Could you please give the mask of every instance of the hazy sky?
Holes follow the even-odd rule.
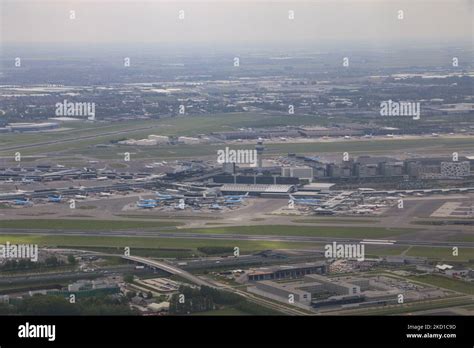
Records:
[[[196,43],[228,44],[265,43],[298,44],[324,42],[362,42],[387,44],[393,41],[423,41],[427,42],[442,41],[473,41],[474,23],[474,0],[325,0],[303,1],[231,1],[227,0],[213,1],[137,1],[111,0],[0,0],[1,22],[1,39],[3,43],[49,43],[58,42],[81,43],[166,43],[177,44]],[[288,20],[288,10],[294,10],[295,20]],[[397,19],[398,10],[404,10],[404,20]],[[75,11],[76,19],[69,19],[71,9]],[[184,10],[184,20],[178,18],[179,10]]]

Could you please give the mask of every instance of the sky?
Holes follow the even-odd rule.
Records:
[[[56,43],[98,44],[157,43],[181,45],[194,44],[258,44],[274,44],[283,45],[319,43],[362,42],[384,44],[395,42],[465,42],[474,44],[474,0],[329,0],[295,1],[226,0],[214,1],[170,1],[78,0],[0,0],[0,39],[3,44]],[[180,9],[184,11],[184,19],[178,19]],[[294,11],[294,20],[289,19],[289,11]],[[403,10],[403,19],[399,19],[399,10]],[[75,11],[75,19],[70,19],[71,11]]]

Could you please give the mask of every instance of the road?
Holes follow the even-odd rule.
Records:
[[[288,315],[307,315],[308,313],[298,308],[292,308],[285,305],[274,302],[257,296],[216,281],[209,280],[196,276],[173,265],[163,262],[143,257],[133,256],[122,256],[122,258],[128,260],[146,265],[150,267],[155,267],[165,271],[171,274],[179,276],[200,286],[206,286],[217,289],[223,290],[223,289],[237,294],[247,299],[248,301],[256,303]]]
[[[133,256],[122,256],[122,258],[145,265],[152,267],[158,268],[167,272],[171,274],[179,276],[187,280],[191,281],[191,282],[200,286],[206,286],[216,288],[215,285],[189,273],[177,267],[164,262],[154,260],[143,257]]]

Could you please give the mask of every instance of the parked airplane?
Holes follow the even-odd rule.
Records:
[[[16,192],[14,193],[21,194],[26,192],[26,191],[19,189],[18,186],[15,186]]]
[[[15,199],[13,202],[14,205],[25,206],[29,206],[33,204],[29,199]]]
[[[152,200],[141,200],[137,202],[137,206],[140,208],[144,208],[149,209],[157,207],[157,205],[156,201]]]
[[[372,213],[372,210],[370,209],[357,209],[352,211],[353,213],[362,215],[363,214],[368,214]]]
[[[51,195],[49,196],[48,197],[48,201],[51,202],[56,203],[60,203],[62,198],[62,196],[60,195]]]
[[[224,199],[242,199],[246,197],[248,197],[249,193],[248,191],[245,195],[223,195]]]
[[[88,197],[87,196],[83,195],[78,195],[80,194],[74,196],[74,198],[78,200],[84,200]]]
[[[222,208],[219,204],[215,203],[213,204],[209,207],[209,209],[214,210],[222,210]]]
[[[316,215],[335,215],[335,212],[331,210],[326,209],[319,207],[313,210]]]
[[[359,205],[358,208],[365,209],[370,209],[374,210],[378,208],[386,207],[386,205],[384,204],[362,204],[364,205]]]
[[[186,206],[184,199],[180,199],[178,203],[176,204],[174,208],[180,210],[184,210]]]
[[[224,204],[228,205],[237,204],[241,204],[243,202],[243,198],[229,198],[224,200]]]
[[[157,200],[153,199],[143,199],[140,195],[139,197],[139,202],[150,203],[157,203]]]
[[[101,197],[110,197],[112,194],[113,193],[107,192],[100,192],[99,195]]]
[[[292,195],[290,193],[289,198],[290,196],[290,201],[288,202],[294,202],[294,204],[301,205],[306,205],[311,206],[320,205],[320,201],[319,199],[309,198],[296,198]]]
[[[156,195],[157,199],[161,201],[166,200],[170,200],[181,199],[185,196],[180,195],[162,194],[158,192],[156,192]]]

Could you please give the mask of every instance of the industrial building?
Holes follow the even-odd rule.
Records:
[[[224,184],[219,190],[224,194],[246,194],[247,192],[251,195],[279,194],[283,194],[286,196],[295,190],[295,187],[292,185],[276,185],[254,184]]]
[[[309,181],[310,182],[313,180],[314,176],[314,171],[312,167],[282,167],[281,170],[281,176],[284,177],[295,177],[301,179],[305,179]]]
[[[321,178],[341,179],[360,178],[380,178],[407,177],[425,179],[439,179],[462,178],[472,175],[471,170],[474,164],[474,158],[467,156],[459,156],[458,161],[454,161],[449,158],[425,158],[407,159],[402,161],[394,158],[379,156],[361,156],[355,159],[351,159],[337,163],[323,163],[318,158],[298,155],[294,154],[288,154],[288,156],[279,158],[279,162],[282,164],[281,175],[288,177],[297,177],[301,179],[306,179],[311,176],[310,167],[312,171],[312,178],[316,179]]]
[[[361,285],[367,290],[369,283],[369,279],[358,279],[353,282],[349,282],[337,279],[333,279],[316,274],[308,274],[303,277],[302,281],[289,283],[280,283],[276,281],[271,281],[267,280],[258,282],[248,289],[251,292],[285,302],[287,302],[291,295],[296,303],[309,306],[312,302],[313,296],[320,294],[324,294],[340,296],[361,296]]]
[[[311,274],[324,274],[326,271],[326,262],[323,261],[319,262],[305,263],[279,266],[265,267],[250,270],[246,275],[247,280],[251,282],[253,281],[272,280],[285,279],[300,278],[306,275]]]
[[[322,308],[346,305],[350,304],[357,307],[391,304],[396,304],[401,293],[404,297],[404,301],[410,301],[445,297],[445,293],[433,287],[424,287],[404,281],[395,280],[385,276],[376,276],[368,278],[356,277],[331,278],[318,274],[309,274],[292,282],[276,280],[265,280],[251,283],[247,290],[252,293],[282,302],[291,304],[308,309],[311,307],[316,308]]]

